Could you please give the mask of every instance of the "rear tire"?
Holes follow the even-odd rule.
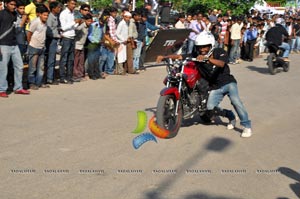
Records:
[[[289,65],[290,63],[289,62],[285,62],[283,66],[283,70],[284,72],[288,72],[289,70]]]
[[[166,129],[170,131],[170,135],[166,137],[167,139],[172,138],[176,136],[181,126],[183,114],[182,109],[182,105],[180,99],[179,102],[177,116],[175,115],[176,105],[177,101],[174,95],[168,95],[164,96],[160,96],[157,106],[156,117],[156,121],[159,126]]]
[[[275,75],[276,73],[276,69],[274,68],[274,64],[273,60],[277,58],[276,57],[274,53],[270,53],[267,59],[267,63],[269,71],[272,75]]]

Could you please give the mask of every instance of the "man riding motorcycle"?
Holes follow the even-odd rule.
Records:
[[[213,35],[207,32],[202,32],[196,37],[195,44],[195,49],[192,55],[186,55],[189,56],[196,57],[197,62],[196,63],[198,67],[203,78],[209,82],[210,88],[210,92],[209,97],[207,103],[207,107],[210,117],[217,116],[221,116],[229,118],[229,123],[226,129],[233,129],[236,123],[235,116],[232,111],[220,108],[219,105],[223,99],[226,94],[228,96],[240,119],[240,123],[244,128],[241,137],[250,137],[252,134],[251,126],[251,122],[248,118],[248,114],[246,110],[239,97],[238,92],[237,83],[234,77],[230,74],[230,70],[228,64],[228,57],[226,52],[221,48],[214,48],[215,42]],[[167,56],[157,56],[157,62],[160,62],[163,58],[180,59],[184,57],[181,55],[169,55]]]
[[[284,23],[284,19],[280,18],[277,18],[276,21],[276,25],[268,30],[266,34],[266,40],[269,44],[270,43],[277,45],[279,48],[283,48],[284,50],[283,55],[284,61],[289,61],[288,56],[289,58],[290,49],[290,45],[286,42],[282,41],[285,39],[283,38],[289,38],[289,35],[286,29],[283,27]]]

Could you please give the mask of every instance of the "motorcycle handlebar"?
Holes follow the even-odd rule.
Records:
[[[170,58],[166,58],[162,60],[165,62],[166,62],[167,66],[170,67],[179,67],[183,65],[184,65],[188,64],[186,63],[191,61],[196,62],[206,62],[204,61],[200,61],[195,58],[189,57],[186,58],[182,60],[174,60]]]
[[[212,54],[215,48],[213,48],[215,47],[211,48],[209,52],[206,54],[204,58],[205,58],[205,59],[201,61],[197,60],[197,58],[190,57],[186,57],[184,60],[176,60],[175,62],[179,63],[180,64],[187,64],[185,63],[189,61],[200,62],[206,62]],[[164,58],[163,61],[164,61],[168,64],[172,65],[173,63],[173,59],[169,58]]]

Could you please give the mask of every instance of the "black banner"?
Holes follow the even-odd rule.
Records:
[[[158,55],[166,55],[175,54],[182,46],[184,42],[188,36],[191,30],[189,29],[171,29],[167,30],[160,30],[155,37],[149,46],[146,52],[146,55],[145,62],[155,62]]]

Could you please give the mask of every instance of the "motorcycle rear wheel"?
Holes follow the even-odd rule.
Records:
[[[156,117],[156,121],[159,126],[166,129],[170,131],[170,135],[166,137],[167,139],[172,138],[176,136],[181,126],[183,114],[182,108],[182,104],[180,100],[178,102],[178,108],[177,115],[175,115],[177,101],[174,95],[168,95],[164,96],[160,96],[157,106]]]
[[[285,62],[285,64],[283,66],[283,70],[284,72],[288,72],[289,70],[289,65],[290,63],[289,62]]]
[[[267,63],[269,70],[269,72],[273,75],[277,74],[276,73],[276,69],[274,68],[274,64],[273,60],[277,58],[276,57],[274,53],[270,53],[267,59]]]

